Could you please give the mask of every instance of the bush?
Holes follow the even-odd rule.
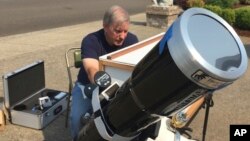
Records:
[[[250,30],[250,9],[249,7],[247,8],[240,8],[235,10],[235,26],[241,29],[243,29]]]
[[[240,2],[237,0],[207,0],[206,3],[206,4],[210,5],[214,5],[219,6],[223,8],[233,8],[234,5]]]
[[[191,8],[192,7],[204,7],[205,3],[203,0],[188,0],[187,3],[187,7]]]
[[[189,8],[187,6],[187,0],[174,0],[174,4],[178,5],[185,10],[185,9]]]
[[[215,13],[220,16],[222,15],[222,10],[219,6],[209,5],[205,5],[204,8],[209,10]]]
[[[238,1],[242,4],[250,4],[250,0],[240,0]]]
[[[235,11],[232,9],[224,9],[223,8],[221,17],[231,25],[233,25],[235,22]]]

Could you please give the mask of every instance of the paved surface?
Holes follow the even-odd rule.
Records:
[[[83,36],[101,27],[101,21],[94,22],[65,27],[40,31],[17,35],[4,37],[0,38],[0,50],[1,54],[0,59],[0,76],[7,72],[14,70],[40,59],[45,60],[46,87],[60,90],[67,91],[68,87],[68,82],[64,54],[66,50],[72,47],[79,47]],[[249,112],[250,106],[249,102],[250,98],[250,87],[248,86],[250,81],[250,71],[248,70],[244,76],[231,85],[215,93],[213,98],[215,105],[210,111],[206,140],[209,141],[225,141],[229,140],[229,124],[250,124],[250,116]],[[40,141],[44,140],[49,141],[67,141],[71,140],[70,136],[69,129],[64,127],[65,117],[65,113],[64,113],[42,130],[36,130],[7,123],[7,125],[4,131],[0,131],[0,141]],[[131,16],[132,23],[130,32],[131,31],[139,36],[139,41],[165,31],[167,29],[161,29],[145,26],[145,13]],[[205,110],[202,108],[191,124],[191,126],[194,130],[192,134],[194,138],[201,139],[204,114]],[[250,42],[249,38],[241,37],[246,47],[246,49],[250,54]],[[3,88],[0,86],[0,100],[3,100]],[[0,81],[0,85],[2,86],[2,81]]]
[[[1,16],[0,25],[0,37],[16,34],[25,33],[38,30],[49,29],[57,27],[61,27],[94,21],[102,19],[104,11],[109,7],[115,4],[122,6],[132,14],[140,13],[145,11],[146,6],[152,3],[150,0],[136,0],[136,4],[133,0],[107,0],[103,1],[97,0],[75,0],[71,1],[67,0],[45,0],[39,1],[35,0],[0,0],[0,18]]]

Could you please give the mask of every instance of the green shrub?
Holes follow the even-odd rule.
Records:
[[[224,9],[223,8],[221,17],[231,25],[233,25],[235,22],[235,11],[232,9]]]
[[[232,8],[235,4],[239,3],[239,0],[206,0],[206,4],[210,5],[214,5],[219,6],[222,8]]]
[[[235,26],[241,29],[243,29],[250,30],[250,7],[246,7],[248,8],[240,8],[235,10]]]
[[[203,0],[188,0],[187,3],[187,7],[191,8],[192,7],[204,7],[205,3]]]
[[[250,4],[250,0],[240,0],[238,1],[242,4]]]
[[[187,4],[187,0],[174,0],[174,4],[177,5],[178,5],[185,10],[188,9]]]
[[[204,8],[209,10],[215,13],[220,16],[222,15],[222,10],[219,6],[211,5],[205,5]]]

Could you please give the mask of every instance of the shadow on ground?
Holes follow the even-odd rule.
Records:
[[[131,21],[131,24],[135,25],[146,26],[146,22],[135,21]]]
[[[249,59],[250,57],[250,44],[245,44],[245,49],[248,56]]]
[[[51,123],[46,127],[42,130],[44,138],[44,141],[68,141],[72,140],[70,134],[70,130],[69,125],[66,129],[65,124],[66,112],[63,113],[63,114],[59,116],[56,120]]]

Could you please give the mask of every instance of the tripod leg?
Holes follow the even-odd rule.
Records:
[[[203,129],[202,141],[205,141],[206,131],[207,129],[208,119],[210,106],[211,108],[213,106],[212,93],[209,93],[205,98],[205,107],[206,105],[205,109],[206,107],[205,116],[204,122]]]

